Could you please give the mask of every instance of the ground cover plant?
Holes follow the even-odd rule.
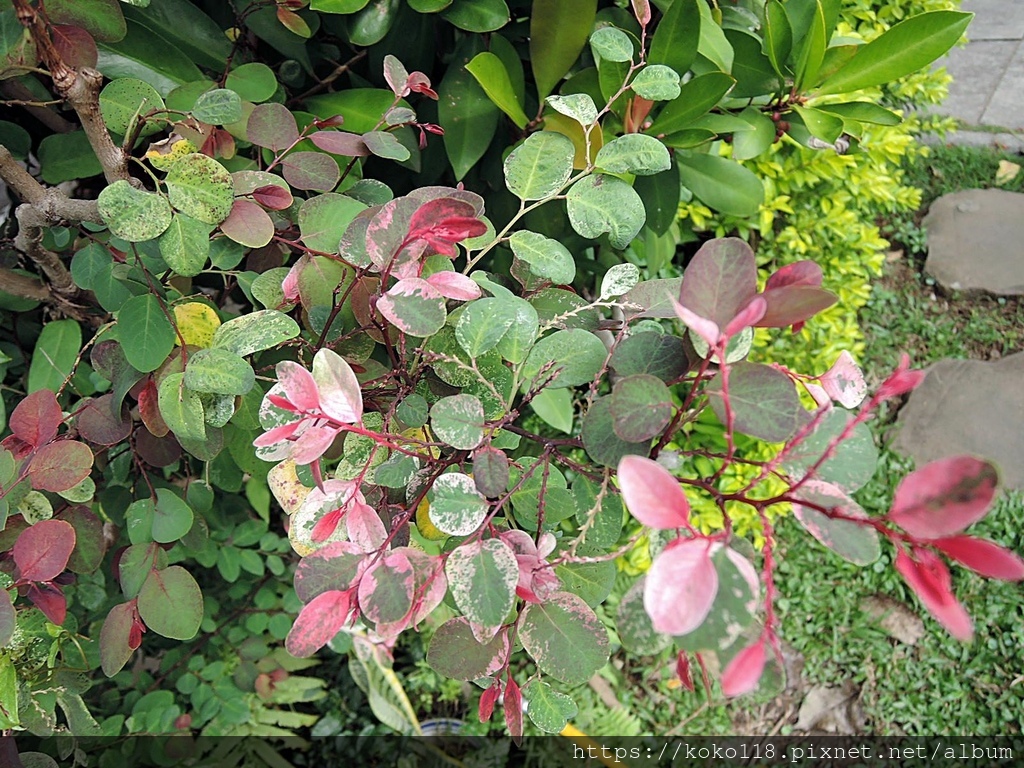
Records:
[[[1024,561],[964,529],[987,514],[998,490],[995,466],[968,456],[935,463],[905,476],[884,513],[869,515],[849,496],[873,475],[877,451],[865,424],[881,404],[910,392],[922,378],[905,357],[872,394],[848,354],[809,372],[747,360],[754,327],[790,334],[837,300],[815,262],[782,265],[761,282],[753,249],[736,237],[711,238],[690,251],[682,278],[650,278],[650,260],[683,239],[674,221],[683,190],[710,208],[739,218],[759,213],[763,182],[734,158],[739,146],[751,158],[786,140],[823,152],[857,152],[866,125],[898,122],[899,115],[855,94],[920,69],[959,40],[971,15],[937,10],[904,20],[872,42],[834,35],[840,5],[832,0],[665,4],[480,0],[211,4],[15,3],[2,17],[8,107],[30,109],[46,130],[5,123],[0,175],[20,201],[3,271],[8,428],[1,455],[3,583],[0,611],[0,728],[56,738],[51,748],[90,761],[86,736],[152,733],[285,736],[316,722],[303,706],[329,695],[313,655],[325,646],[348,656],[348,671],[383,724],[417,734],[418,717],[392,667],[391,649],[403,632],[428,631],[427,666],[441,677],[480,685],[479,720],[489,721],[497,705],[513,738],[523,734],[523,701],[533,728],[557,733],[577,711],[573,692],[606,665],[613,643],[639,655],[671,647],[680,685],[738,697],[779,675],[775,519],[785,507],[818,542],[863,566],[891,550],[895,571],[957,640],[970,641],[973,623],[951,592],[947,559],[991,578],[1021,579]],[[606,610],[619,557],[646,559],[616,607]],[[158,759],[164,744],[122,741],[120,759]],[[749,475],[742,486],[723,492],[719,480],[739,466]],[[250,760],[274,765],[277,753],[260,740]],[[39,161],[38,179],[16,161],[31,155]],[[748,458],[763,443],[775,445],[768,458]],[[55,185],[77,180],[77,197]]]

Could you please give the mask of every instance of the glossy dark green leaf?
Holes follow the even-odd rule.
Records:
[[[466,69],[472,74],[494,104],[510,117],[518,128],[523,129],[529,121],[515,93],[510,76],[503,62],[494,54],[486,51],[478,54],[466,65]]]
[[[673,133],[691,126],[692,122],[718,104],[723,97],[728,93],[735,83],[733,77],[721,72],[711,72],[694,78],[682,86],[680,94],[677,98],[670,102],[660,111],[647,132],[653,135]]]
[[[439,100],[438,108],[439,122],[445,132],[443,139],[448,158],[454,171],[456,179],[461,180],[485,153],[497,128],[500,112],[465,66],[482,50],[482,45],[478,38],[469,37],[460,44],[438,88]]]
[[[176,335],[164,309],[156,297],[150,294],[130,298],[122,306],[117,316],[119,337],[126,359],[136,369],[143,372],[153,371],[165,361],[173,348]]]
[[[673,158],[668,169],[652,175],[639,176],[635,179],[633,187],[642,200],[646,213],[646,225],[658,235],[666,233],[677,218],[680,198],[680,184],[678,168]]]
[[[145,27],[154,34],[166,40],[200,66],[218,72],[224,69],[232,48],[231,42],[219,24],[189,0],[159,0],[137,7],[127,3],[122,6],[125,17],[135,24]]]
[[[401,0],[371,0],[363,8],[348,19],[349,40],[354,45],[366,47],[371,46],[381,41],[387,34],[396,20],[400,9]]]
[[[77,321],[67,319],[51,321],[44,326],[36,342],[29,369],[27,381],[27,392],[31,393],[41,389],[48,389],[55,392],[60,389],[73,370],[82,346],[82,331]]]
[[[712,208],[722,212],[740,216],[752,216],[758,211],[764,199],[764,191],[761,180],[753,172],[736,162],[723,157],[685,152],[680,159],[680,176],[683,184],[687,187],[703,202]]]
[[[530,58],[538,93],[538,99],[542,100],[549,95],[575,62],[593,30],[597,6],[596,0],[533,0],[530,17]]]
[[[700,0],[676,0],[671,5],[656,28],[648,57],[648,63],[666,65],[682,76],[689,70],[696,56],[700,34],[701,21]]]
[[[190,57],[184,53],[171,42],[155,33],[136,21],[127,21],[128,32],[122,40],[115,42],[98,42],[99,56],[98,68],[108,78],[132,77],[150,83],[162,97],[178,86],[203,79],[203,74]]]

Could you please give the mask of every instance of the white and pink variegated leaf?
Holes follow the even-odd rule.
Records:
[[[478,284],[470,278],[455,271],[446,270],[439,272],[435,272],[425,279],[446,298],[462,301],[469,301],[482,297],[482,291]]]
[[[411,277],[401,280],[389,289],[377,302],[376,307],[384,317],[402,332],[421,338],[433,335],[442,328],[447,317],[444,296],[430,283],[420,278]]]
[[[656,557],[646,577],[644,596],[644,605],[656,632],[673,635],[684,635],[700,627],[707,617],[718,591],[718,575],[711,558],[712,542],[702,538],[680,538],[673,542]]]
[[[832,399],[827,391],[821,386],[812,382],[804,382],[803,386],[814,400],[818,407],[828,410],[833,408]]]
[[[312,376],[319,393],[319,404],[322,413],[338,422],[345,423],[356,423],[361,420],[363,412],[363,404],[360,385],[352,369],[346,360],[331,350],[321,348],[313,358]]]
[[[767,310],[768,306],[767,302],[763,296],[758,295],[752,298],[736,316],[730,320],[722,334],[730,338],[746,328],[754,325],[763,318]]]
[[[408,86],[409,75],[405,67],[395,56],[389,54],[384,57],[383,66],[384,76],[386,81],[393,92],[398,97],[404,97],[410,93]]]
[[[894,566],[928,610],[951,635],[962,642],[971,642],[973,638],[973,624],[969,615],[952,593],[950,573],[942,560],[932,551],[921,548],[914,548],[911,555],[901,548],[897,552]]]
[[[415,582],[413,567],[407,556],[402,551],[393,551],[367,568],[360,580],[358,590],[358,600],[362,615],[376,624],[389,624],[402,623],[407,627],[411,616],[412,604]]]
[[[294,443],[287,438],[299,436],[312,423],[307,420],[301,420],[288,423],[271,429],[254,440],[255,455],[263,461],[272,462],[278,462],[290,458]]]
[[[349,505],[345,518],[348,536],[349,540],[358,546],[362,551],[367,553],[375,551],[383,545],[387,538],[387,531],[379,515],[372,507],[365,503],[361,493],[357,492],[357,496]]]
[[[689,503],[677,480],[663,467],[655,461],[635,455],[630,455],[623,458],[618,465],[617,474],[625,505],[632,515],[645,525],[657,529],[669,529],[689,526]]]
[[[286,648],[291,655],[301,658],[311,656],[330,641],[343,627],[351,606],[351,591],[332,590],[319,594],[303,607],[286,639]]]
[[[334,441],[339,431],[337,428],[328,426],[311,426],[305,429],[302,433],[291,445],[290,457],[299,465],[309,464],[320,458],[328,449]]]
[[[268,430],[302,419],[296,412],[281,407],[277,404],[288,400],[287,396],[283,387],[280,383],[275,383],[262,399],[258,414],[259,421],[263,429]]]
[[[766,649],[764,639],[760,638],[755,642],[741,650],[729,663],[723,671],[721,681],[723,693],[729,697],[735,697],[754,691],[763,673],[766,662]]]
[[[848,351],[844,350],[826,373],[821,376],[819,380],[822,387],[830,397],[844,407],[850,409],[855,408],[860,405],[867,393],[867,385],[862,372]]]
[[[287,400],[301,411],[311,412],[319,409],[319,397],[317,385],[309,371],[299,364],[293,361],[282,361],[277,364],[276,369],[277,378]]]
[[[676,313],[682,322],[708,344],[712,350],[716,347],[722,336],[720,327],[713,321],[698,315],[673,299],[672,302]]]

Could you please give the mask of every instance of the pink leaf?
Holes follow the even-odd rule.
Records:
[[[292,205],[295,200],[289,190],[277,184],[269,184],[257,188],[252,191],[252,196],[255,201],[265,208],[273,210],[282,210],[286,209]]]
[[[324,542],[334,534],[344,514],[343,510],[339,508],[328,511],[314,526],[310,534],[311,540],[316,543]]]
[[[63,592],[56,585],[45,583],[34,583],[29,585],[27,592],[27,596],[34,605],[39,608],[51,623],[58,625],[62,625],[66,617],[67,602]]]
[[[395,95],[400,98],[409,94],[408,81],[409,75],[406,69],[399,59],[389,53],[384,57],[383,64],[384,78]]]
[[[430,80],[423,72],[415,71],[409,75],[407,83],[410,91],[422,94],[436,101],[438,100],[438,94],[432,89]],[[428,123],[426,127],[438,128],[438,126],[433,126]],[[443,133],[443,131],[431,131],[436,133],[439,132]]]
[[[690,662],[686,651],[680,651],[677,656],[676,673],[682,687],[690,692],[694,692],[695,688],[692,676]]]
[[[407,241],[422,240],[439,253],[450,256],[456,255],[454,244],[467,238],[482,235],[487,231],[486,225],[476,217],[476,212],[472,205],[464,201],[447,197],[443,197],[424,203],[411,215]]]
[[[476,299],[482,296],[482,291],[475,281],[457,272],[447,270],[429,275],[426,279],[439,293],[446,298],[462,301],[468,301]]]
[[[827,391],[822,387],[811,382],[804,382],[804,386],[806,390],[812,397],[819,408],[832,409],[832,401]]]
[[[295,118],[289,110],[281,104],[271,102],[257,105],[252,111],[247,122],[246,133],[246,138],[258,146],[263,147],[279,152],[288,148],[298,141],[299,134]]]
[[[724,332],[724,336],[731,337],[747,327],[756,325],[761,318],[765,315],[768,305],[764,297],[760,296],[755,296],[727,325]]]
[[[337,435],[339,430],[333,427],[310,427],[304,431],[300,437],[293,443],[290,456],[295,463],[299,465],[309,464],[318,459],[330,447]]]
[[[248,248],[260,248],[268,244],[273,237],[275,231],[273,222],[265,210],[252,201],[242,198],[236,198],[233,203],[229,216],[220,225],[221,231],[233,241]]]
[[[494,707],[498,697],[501,692],[501,684],[499,680],[494,680],[491,686],[482,693],[479,703],[478,716],[480,723],[489,722],[492,716]]]
[[[986,577],[1009,581],[1024,581],[1024,559],[1012,552],[990,541],[966,536],[955,536],[931,541],[930,544],[938,549],[955,561],[981,575]]]
[[[357,423],[362,419],[363,405],[360,385],[351,367],[340,355],[326,348],[318,351],[314,357],[312,369],[312,378],[319,394],[319,406],[322,413],[338,422],[345,423]]]
[[[523,736],[522,698],[520,688],[509,673],[504,698],[504,707],[506,723],[514,742],[519,745]]]
[[[624,501],[631,514],[647,526],[658,529],[669,529],[687,526],[689,521],[689,504],[677,480],[663,467],[655,461],[635,455],[628,455],[620,461],[617,472]]]
[[[299,282],[298,283],[300,271],[299,264],[295,264],[289,271],[282,283],[282,290],[285,302],[289,304],[296,304],[300,299]]]
[[[700,627],[709,613],[718,590],[718,576],[710,556],[710,542],[703,538],[681,539],[672,543],[656,557],[646,577],[644,596],[644,605],[656,632],[674,635],[684,635]]]
[[[310,412],[315,411],[319,406],[319,396],[317,386],[312,374],[295,361],[282,361],[277,364],[276,369],[278,381],[289,401],[301,411]]]
[[[731,697],[739,696],[753,691],[762,675],[766,662],[766,652],[764,640],[760,639],[753,644],[740,651],[728,664],[722,674],[721,683],[724,695]]]
[[[37,451],[28,467],[28,474],[34,489],[59,493],[73,488],[89,476],[93,466],[94,457],[92,451],[84,443],[77,441],[61,440],[45,445]]]
[[[721,337],[720,327],[714,322],[698,315],[672,299],[676,313],[686,326],[696,333],[713,349],[717,346]]]
[[[971,619],[963,607],[952,594],[950,573],[938,556],[930,550],[915,548],[913,558],[902,549],[898,550],[894,566],[929,611],[953,637],[964,642],[973,641],[973,627]]]
[[[303,423],[302,421],[295,421],[271,429],[258,437],[253,441],[253,445],[257,447],[262,447],[274,445],[287,441],[288,438],[292,436]]]
[[[998,481],[996,469],[991,463],[971,456],[962,455],[937,460],[906,476],[897,486],[889,518],[913,536],[928,539],[945,537],[958,533],[986,515],[994,498]]]
[[[650,6],[648,0],[632,0],[632,8],[637,19],[642,27],[647,25],[650,21],[652,17]]]
[[[378,513],[370,505],[360,501],[363,495],[359,494],[356,500],[354,500],[346,516],[346,523],[349,540],[355,544],[364,552],[372,552],[380,548],[387,538],[387,531]]]
[[[312,134],[309,138],[317,147],[332,154],[349,157],[361,157],[371,155],[370,151],[361,135],[357,134],[339,131],[321,131]]]
[[[311,656],[330,641],[342,628],[349,612],[350,604],[350,591],[328,591],[319,595],[303,607],[286,639],[286,647],[289,653],[299,658]]]
[[[829,370],[819,378],[822,387],[829,396],[844,407],[851,409],[857,407],[863,400],[867,392],[867,386],[862,373],[850,353],[844,350]]]
[[[896,371],[886,379],[878,389],[877,396],[883,400],[909,393],[922,383],[926,375],[926,371],[909,369],[910,362],[909,355],[903,352]]]
[[[818,287],[822,285],[823,279],[823,273],[821,268],[816,262],[809,260],[802,260],[785,266],[773,273],[768,279],[765,286],[765,291],[791,286],[801,286]]]
[[[13,548],[13,557],[23,579],[34,582],[51,581],[64,571],[75,546],[76,540],[75,529],[66,521],[51,519],[38,522],[21,532]]]
[[[14,436],[33,447],[38,447],[53,440],[63,419],[61,409],[52,390],[42,389],[34,392],[22,399],[14,409],[10,416],[9,425]]]
[[[757,266],[753,252],[747,243],[737,238],[717,238],[704,243],[691,260],[685,270],[679,298],[679,302],[696,315],[711,321],[719,328],[725,327],[751,300],[757,293]]]

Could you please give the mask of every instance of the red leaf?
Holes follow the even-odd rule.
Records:
[[[409,90],[412,92],[420,93],[434,100],[438,100],[438,95],[431,87],[431,82],[425,74],[419,71],[415,71],[409,75],[407,82]]]
[[[757,266],[753,252],[747,243],[737,238],[720,238],[707,242],[699,249],[685,269],[679,301],[686,308],[698,316],[716,324],[718,328],[723,328],[745,308],[757,293]]]
[[[695,333],[708,344],[709,348],[714,349],[720,341],[721,331],[717,323],[697,314],[673,299],[671,300],[677,315],[687,327]]]
[[[264,207],[273,210],[282,210],[286,209],[292,205],[294,198],[288,190],[276,184],[269,184],[257,188],[251,193],[254,200]]]
[[[51,519],[36,523],[23,531],[19,536],[13,548],[13,556],[22,578],[34,582],[50,581],[63,572],[74,549],[76,539],[74,527],[64,521]]]
[[[677,657],[676,669],[677,677],[679,678],[681,686],[690,692],[695,692],[695,686],[693,681],[689,659],[686,651],[680,651]]]
[[[1009,581],[1017,581],[1024,580],[1024,559],[1012,552],[990,541],[966,536],[955,536],[936,540],[929,542],[953,560],[985,577]]]
[[[94,458],[90,449],[82,442],[62,440],[45,445],[37,451],[28,467],[28,474],[33,487],[38,490],[60,492],[71,489],[88,477],[93,465]]]
[[[113,406],[114,396],[109,393],[89,402],[78,414],[76,424],[80,436],[91,443],[108,446],[120,443],[131,434],[132,424],[127,404],[122,402],[116,414]]]
[[[314,120],[314,125],[319,128],[328,128],[339,127],[344,124],[344,119],[343,115],[337,114],[325,119],[320,119],[318,118]]]
[[[70,67],[77,69],[84,67],[96,68],[98,57],[98,52],[95,40],[86,30],[76,26],[64,25],[52,25],[51,30],[51,37],[55,48],[62,61]]]
[[[671,543],[655,559],[647,575],[644,593],[644,605],[656,632],[674,635],[684,635],[700,627],[709,613],[718,590],[718,576],[710,555],[711,542],[702,538],[680,538]]]
[[[740,651],[728,664],[722,674],[721,683],[724,695],[731,697],[738,696],[751,692],[755,689],[764,669],[766,661],[766,650],[763,638]]]
[[[514,742],[519,746],[523,735],[523,722],[522,699],[520,688],[509,673],[504,698],[504,708],[506,723]]]
[[[290,111],[283,105],[272,102],[258,105],[253,109],[247,122],[246,131],[246,138],[258,146],[267,148],[277,152],[287,149],[299,140],[299,135],[296,120]]]
[[[265,210],[254,202],[243,198],[236,198],[233,203],[229,216],[220,225],[221,231],[233,241],[248,248],[261,248],[269,243],[274,236],[275,228],[272,220]]]
[[[773,273],[767,280],[765,287],[765,291],[791,286],[803,286],[818,287],[822,285],[823,279],[823,273],[820,266],[816,262],[809,260],[802,260],[785,266]]]
[[[439,253],[451,256],[455,255],[454,244],[468,238],[484,234],[487,229],[485,224],[476,217],[476,212],[473,206],[464,201],[446,197],[441,197],[423,204],[411,215],[407,241],[424,240]]]
[[[757,327],[770,327],[781,328],[802,323],[836,303],[838,296],[822,288],[805,285],[789,285],[784,287],[769,289],[762,294],[767,304],[767,309],[763,316],[753,325]]]
[[[311,532],[311,538],[313,542],[319,543],[325,541],[333,535],[337,528],[341,520],[343,513],[342,509],[336,509],[330,511],[315,524]]]
[[[33,447],[38,447],[53,440],[63,419],[63,415],[54,393],[50,390],[37,390],[20,401],[11,414],[9,423],[12,433],[18,438]]]
[[[913,558],[902,549],[898,550],[894,565],[896,569],[930,612],[956,639],[966,642],[973,640],[973,626],[970,617],[951,592],[951,579],[948,569],[938,556],[929,550],[914,547]]]
[[[994,498],[998,481],[996,469],[991,463],[971,456],[962,455],[937,460],[906,476],[897,487],[889,517],[913,536],[928,539],[946,537],[959,532],[985,516]]]
[[[481,723],[489,722],[492,716],[494,707],[497,699],[501,691],[501,684],[499,680],[494,680],[492,684],[481,696],[479,703],[478,716]]]
[[[286,648],[292,655],[300,658],[311,656],[330,641],[342,628],[349,612],[350,604],[350,591],[328,591],[319,595],[303,607],[286,639]]]
[[[158,390],[152,376],[149,376],[138,397],[139,411],[142,420],[148,430],[154,437],[161,438],[166,436],[170,431],[160,412],[158,404]]]
[[[319,148],[332,154],[349,157],[359,157],[371,155],[370,151],[361,135],[353,133],[338,131],[321,131],[309,135],[310,140]]]
[[[66,599],[59,587],[48,583],[33,583],[28,586],[27,595],[30,601],[40,609],[50,622],[57,625],[62,625],[66,617],[67,604]]]
[[[912,391],[923,382],[927,372],[920,370],[909,370],[910,360],[908,354],[903,353],[896,371],[885,380],[879,388],[877,394],[882,400],[903,395]]]
[[[689,504],[677,480],[663,467],[655,461],[635,455],[628,455],[620,461],[617,472],[620,487],[626,507],[643,524],[655,529],[668,529],[688,526]]]

